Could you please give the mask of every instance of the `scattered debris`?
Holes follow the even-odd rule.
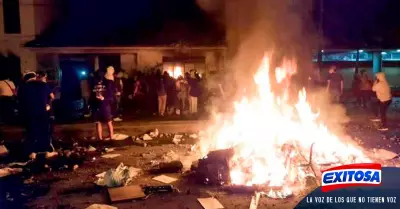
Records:
[[[21,166],[25,166],[30,162],[32,161],[28,161],[26,162],[15,162],[9,163],[7,166],[9,167],[20,166],[23,167]]]
[[[142,137],[142,138],[144,141],[148,141],[152,140],[152,136],[151,138],[148,134],[144,134]]]
[[[259,202],[260,198],[260,193],[256,192],[252,197],[249,209],[257,209],[258,207]]]
[[[150,137],[154,137],[153,138],[158,136],[159,134],[159,130],[158,129],[154,129],[156,130],[152,131],[149,133]]]
[[[107,153],[115,151],[115,148],[105,148],[105,152]]]
[[[163,163],[159,163],[158,165],[154,166],[153,167],[150,171],[150,173],[154,174],[169,173],[174,173],[181,172],[183,168],[183,163],[182,165],[181,161],[171,161],[173,162]]]
[[[125,140],[129,138],[130,136],[129,135],[121,134],[114,134],[112,138],[114,140]]]
[[[178,134],[174,135],[174,137],[172,141],[173,143],[177,145],[178,144],[182,141],[182,137],[184,136],[180,135],[176,135]]]
[[[198,138],[198,135],[196,134],[192,134],[188,136],[191,138],[196,139]]]
[[[179,155],[177,154],[173,151],[170,151],[168,152],[161,157],[161,162],[166,163],[179,160]]]
[[[178,191],[177,189],[172,186],[174,185],[164,185],[160,186],[147,186],[143,187],[143,190],[146,195],[158,193],[170,193],[174,191]]]
[[[109,159],[118,157],[122,154],[106,154],[101,156],[102,158],[106,158]]]
[[[7,156],[9,152],[7,148],[3,145],[0,145],[0,157]]]
[[[173,182],[177,180],[178,179],[174,178],[164,175],[160,175],[160,176],[155,177],[152,179],[160,182],[165,183],[167,183],[168,184]]]
[[[141,187],[137,185],[133,185],[131,186],[121,187],[113,188],[109,188],[108,191],[110,199],[112,203],[117,202],[131,200],[142,198],[146,197],[146,195],[143,191]]]
[[[141,158],[142,157],[146,159],[153,159],[157,157],[158,156],[154,153],[150,152],[151,153],[145,153],[141,154]]]
[[[22,172],[24,170],[21,168],[7,168],[9,167],[0,169],[0,178],[3,177],[11,175],[14,175]]]
[[[88,152],[95,152],[96,150],[96,148],[92,146],[89,146],[88,148]]]
[[[97,204],[93,204],[86,208],[87,209],[118,209],[117,207],[109,206],[111,205]]]
[[[225,208],[222,205],[217,199],[213,198],[199,198],[197,199],[204,209],[220,209]]]
[[[102,178],[101,175],[103,174],[98,174],[97,177],[99,178],[95,183],[100,186],[115,187],[122,186],[126,186],[132,179],[133,178],[137,176],[141,170],[137,168],[125,166],[122,162],[116,169],[111,169],[104,174]]]

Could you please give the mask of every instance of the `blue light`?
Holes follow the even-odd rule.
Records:
[[[81,75],[84,76],[87,74],[86,71],[81,71]]]
[[[398,52],[400,52],[400,49],[395,50]]]
[[[359,50],[359,54],[360,53],[364,52],[364,50]]]
[[[382,55],[386,55],[388,53],[386,52],[381,52]]]

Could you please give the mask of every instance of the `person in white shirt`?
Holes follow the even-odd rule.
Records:
[[[7,79],[0,81],[0,121],[6,123],[12,120],[14,115],[14,109],[15,105],[14,98],[16,95],[16,88],[14,84],[11,80]]]
[[[387,117],[386,117],[388,109],[390,106],[392,102],[392,98],[391,89],[386,79],[386,75],[382,72],[380,72],[376,74],[376,80],[373,85],[372,89],[376,94],[378,100],[378,104],[375,109],[375,116],[376,114],[377,118],[372,120],[375,121],[381,121],[381,125],[383,125],[378,129],[382,131],[386,131],[388,130],[387,123]],[[378,111],[379,113],[380,118],[378,118]]]

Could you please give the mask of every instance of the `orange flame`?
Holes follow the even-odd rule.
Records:
[[[288,103],[288,94],[281,98],[275,96],[271,90],[271,86],[269,73],[270,69],[270,56],[265,56],[258,71],[253,78],[258,87],[258,92],[251,98],[244,98],[234,104],[235,108],[234,114],[227,120],[222,114],[216,116],[214,125],[207,130],[205,139],[200,141],[198,145],[204,157],[209,151],[232,148],[236,151],[229,163],[231,183],[237,185],[266,185],[272,187],[283,187],[286,192],[290,186],[301,178],[306,177],[306,173],[293,159],[300,154],[308,154],[312,145],[315,163],[325,163],[329,162],[340,163],[347,163],[370,162],[363,152],[356,148],[343,142],[318,121],[318,114],[313,112],[311,106],[307,101],[305,89],[299,92],[297,104],[293,106]],[[295,73],[297,69],[294,61],[285,60],[281,66],[276,69],[276,79],[278,83],[284,80]]]

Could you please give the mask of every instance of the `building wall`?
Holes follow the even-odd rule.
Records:
[[[8,1],[6,0],[0,0],[0,51],[5,55],[10,52],[19,57],[21,61],[21,72],[30,71],[37,71],[37,62],[35,53],[28,50],[23,47],[23,44],[34,39],[36,35],[40,34],[40,33],[52,23],[54,16],[54,0],[19,0],[20,9],[19,13],[20,17],[21,34],[5,34],[4,31],[3,5],[3,1]]]

